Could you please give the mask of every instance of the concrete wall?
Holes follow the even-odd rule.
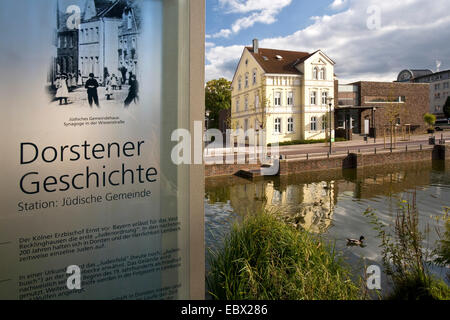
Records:
[[[280,160],[280,175],[285,175],[309,172],[339,169],[346,169],[398,164],[399,163],[406,163],[439,160],[450,160],[450,144],[443,146],[437,146],[422,150],[405,151],[405,149],[399,150],[394,150],[392,153],[385,150],[376,153],[342,155],[332,156],[329,158],[324,158],[297,160]],[[241,170],[256,170],[260,169],[260,164],[243,164],[239,165],[233,164],[228,165],[205,165],[205,177],[222,176],[232,175]]]

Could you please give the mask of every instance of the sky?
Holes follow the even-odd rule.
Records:
[[[394,81],[402,69],[429,69],[436,71],[438,64],[441,71],[450,69],[450,0],[275,0],[206,0],[206,81],[222,77],[231,80],[233,76],[244,46],[250,46],[254,38],[259,39],[261,48],[269,48],[311,52],[320,49],[336,62],[335,73],[342,84],[361,80],[384,81]]]

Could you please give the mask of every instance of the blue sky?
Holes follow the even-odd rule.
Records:
[[[293,0],[290,5],[282,9],[277,17],[277,22],[273,24],[266,24],[258,23],[251,27],[228,38],[216,38],[214,42],[219,45],[232,45],[238,43],[251,43],[254,37],[261,39],[275,36],[286,36],[300,29],[307,27],[311,22],[310,17],[314,16],[318,16],[331,11],[329,8],[330,0],[304,1]],[[224,9],[218,0],[206,0],[206,29],[209,36],[217,33],[224,29],[229,28],[235,20],[239,19],[242,15],[238,13],[224,13]]]
[[[448,12],[449,0],[317,0],[206,0],[206,80],[222,77],[231,79],[245,44],[250,45],[253,38],[259,38],[262,47],[311,52],[320,49],[336,61],[335,71],[341,82],[364,80],[392,81],[403,68],[428,68],[436,71],[437,61],[441,62],[440,70],[450,69],[450,16]]]

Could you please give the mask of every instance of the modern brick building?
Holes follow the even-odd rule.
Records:
[[[429,89],[429,84],[411,83],[387,82],[375,82],[361,81],[346,85],[338,85],[338,104],[336,108],[336,129],[351,129],[354,134],[367,134],[381,136],[385,128],[389,126],[390,120],[394,119],[395,123],[398,128],[404,127],[408,124],[414,134],[427,130],[423,118],[424,114],[428,112],[430,108]]]

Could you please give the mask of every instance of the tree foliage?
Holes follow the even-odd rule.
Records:
[[[212,128],[218,128],[219,118],[219,114],[221,110],[231,109],[231,82],[223,78],[208,81],[205,90],[205,106],[207,111],[210,111],[209,120],[210,118],[209,127]]]
[[[428,125],[429,125],[430,128],[434,128],[433,127],[436,122],[436,116],[432,114],[428,113],[427,112],[424,116],[424,122]]]

